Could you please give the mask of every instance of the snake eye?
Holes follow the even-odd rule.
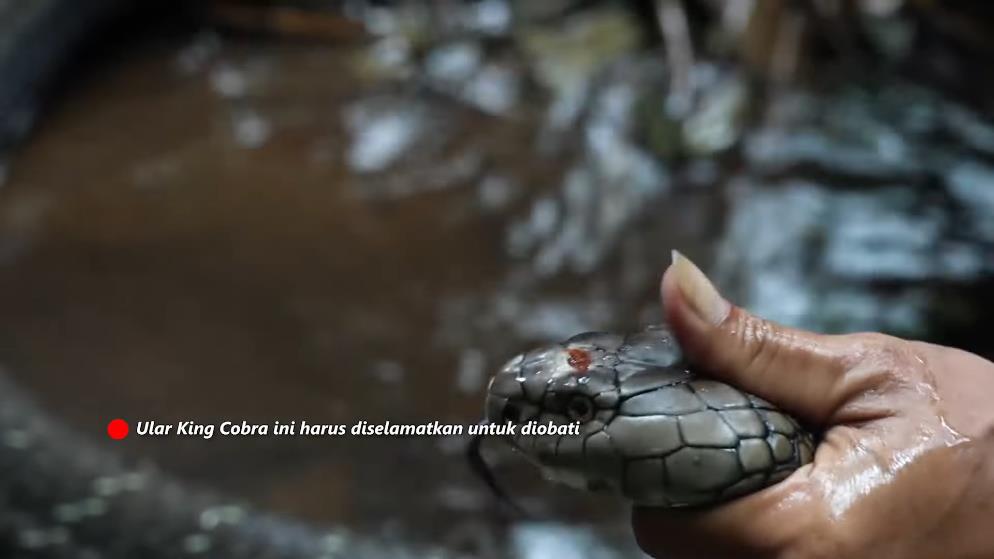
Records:
[[[594,405],[591,399],[586,396],[574,396],[568,403],[566,407],[567,414],[573,421],[586,422],[593,418],[594,412]]]

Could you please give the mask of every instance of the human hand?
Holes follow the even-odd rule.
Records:
[[[994,558],[994,363],[960,350],[872,333],[829,336],[786,328],[754,316],[724,300],[703,273],[687,259],[674,252],[674,262],[663,277],[662,294],[667,319],[690,361],[712,376],[771,401],[822,434],[813,462],[799,469],[783,482],[716,508],[696,511],[635,508],[632,523],[639,545],[652,556],[669,559],[733,557],[790,558]]]

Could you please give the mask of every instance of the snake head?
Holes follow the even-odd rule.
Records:
[[[541,468],[547,478],[583,489],[608,490],[622,494],[641,505],[670,507],[708,505],[744,494],[779,481],[812,458],[814,439],[793,419],[764,400],[717,381],[698,376],[687,367],[675,342],[666,327],[654,327],[626,336],[591,332],[514,357],[497,373],[489,385],[486,408],[489,423],[517,426],[516,433],[503,438]],[[528,432],[526,426],[560,426],[576,424],[571,434]]]
[[[491,423],[516,426],[515,434],[504,439],[540,467],[546,478],[583,489],[623,491],[624,469],[623,458],[629,451],[624,445],[612,440],[605,430],[615,417],[623,395],[622,380],[649,367],[672,366],[680,360],[679,350],[664,329],[650,329],[632,337],[598,332],[581,334],[561,343],[547,345],[517,356],[506,363],[493,378],[488,388],[486,415]],[[522,432],[530,422],[532,427],[577,425],[571,434]]]

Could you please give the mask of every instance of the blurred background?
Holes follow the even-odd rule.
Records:
[[[553,488],[505,453],[487,454],[516,497],[536,517],[525,522],[504,516],[464,464],[464,438],[130,438],[111,447],[103,433],[108,419],[354,422],[476,422],[489,374],[509,356],[532,345],[593,329],[631,329],[660,319],[656,285],[674,247],[698,261],[735,302],[786,324],[832,332],[876,330],[951,344],[994,357],[986,316],[994,307],[994,9],[985,1],[873,0],[549,0],[231,0],[131,3],[121,0],[0,0],[0,364],[47,409],[79,434],[134,461],[149,461],[185,481],[318,526],[344,525],[378,539],[443,548],[482,558],[637,557],[624,503]]]

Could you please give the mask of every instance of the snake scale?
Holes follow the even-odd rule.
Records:
[[[583,489],[617,491],[639,505],[666,507],[710,505],[758,490],[781,480],[813,458],[814,438],[798,422],[766,401],[728,385],[698,376],[683,360],[681,350],[666,327],[657,325],[629,335],[595,332],[580,334],[562,343],[541,347],[513,358],[490,381],[486,403],[486,418],[490,423],[522,426],[529,422],[559,425],[578,422],[580,435],[537,435],[517,433],[504,439],[539,466],[547,478]]]

